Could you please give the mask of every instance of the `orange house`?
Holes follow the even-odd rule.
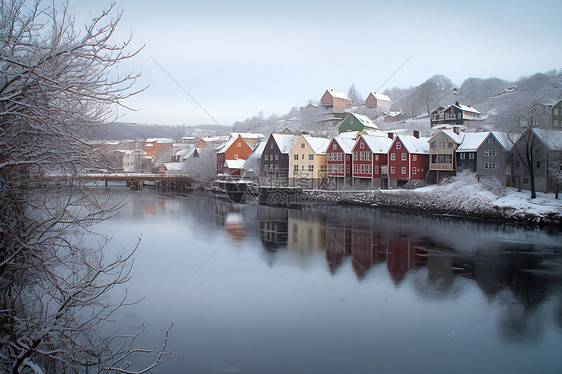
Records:
[[[253,150],[252,148],[244,139],[239,133],[236,138],[232,138],[227,142],[221,146],[217,149],[217,174],[222,174],[224,166],[226,160],[246,160]]]
[[[152,158],[153,162],[166,152],[173,153],[173,140],[164,138],[150,138],[146,140],[143,149],[147,158]]]

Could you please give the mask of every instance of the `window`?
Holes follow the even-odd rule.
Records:
[[[301,148],[305,148],[305,144],[303,143],[301,143]]]
[[[488,144],[494,144],[494,138],[490,136],[488,139]]]
[[[238,142],[238,147],[241,148],[242,146],[241,142]]]
[[[354,164],[353,167],[353,173],[356,174],[357,172],[357,164]]]
[[[312,160],[313,162],[314,158],[314,154],[309,154],[309,160]]]
[[[379,173],[379,166],[377,166],[379,165],[375,166],[374,171],[374,172],[377,176]]]
[[[305,170],[305,166],[303,164],[301,167],[301,171],[304,171]]]
[[[390,167],[390,174],[395,174],[395,167]]]
[[[405,175],[406,173],[406,167],[402,167],[401,170],[401,174]]]
[[[412,161],[417,161],[417,155],[413,155],[412,159],[414,160]]]
[[[401,143],[400,142],[396,142],[396,149],[401,149]]]
[[[401,159],[402,161],[406,161],[407,159],[407,155],[406,153],[402,153],[401,155]]]
[[[298,161],[299,157],[298,158],[298,154],[294,154],[294,160]]]
[[[464,160],[466,155],[464,154],[466,153],[460,153],[459,155],[459,159],[462,160]]]
[[[358,153],[360,154],[360,160],[364,160],[364,152],[362,151]]]
[[[337,150],[337,143],[334,141],[332,145],[332,150]]]
[[[536,167],[537,169],[540,168],[541,164],[540,161],[537,161],[536,163]]]
[[[268,172],[268,165],[264,165],[264,171],[267,172]]]
[[[390,156],[391,161],[395,161],[396,159],[396,155],[395,153],[391,153]]]
[[[367,173],[371,174],[372,172],[372,165],[368,164],[370,165],[367,165]]]
[[[360,142],[360,149],[364,149],[364,143],[362,139]]]
[[[270,149],[274,149],[274,144],[272,143],[270,143]]]
[[[265,158],[265,161],[268,161],[269,159],[267,153],[264,158]]]
[[[294,172],[298,172],[298,165],[294,165]]]
[[[431,143],[431,148],[435,148],[436,147],[436,143],[434,142]]]
[[[274,171],[274,167],[273,164],[270,164],[269,169],[272,173]]]
[[[412,173],[414,176],[417,172],[417,168],[413,167],[412,169]]]
[[[347,165],[347,173],[350,173],[350,165]]]
[[[468,154],[469,158],[470,159],[474,159],[474,152],[471,152]]]
[[[314,170],[314,166],[313,165],[309,165],[308,167],[308,171],[313,172]]]
[[[279,165],[277,164],[275,164],[275,171],[279,171],[278,170]]]
[[[375,155],[375,161],[379,161],[379,155]]]
[[[275,160],[278,161],[279,159],[279,154],[275,154]]]
[[[559,110],[560,109],[556,108],[554,109],[554,113],[552,114],[557,115],[559,114]]]
[[[238,159],[238,154],[234,154],[234,159]]]

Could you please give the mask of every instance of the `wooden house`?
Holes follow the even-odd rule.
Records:
[[[216,149],[217,153],[217,174],[223,174],[223,169],[227,160],[246,160],[248,156],[252,153],[253,147],[249,145],[247,141],[243,138],[241,134],[233,134],[228,141],[223,144]]]
[[[462,142],[464,134],[460,134],[457,126],[452,130],[448,129],[439,131],[429,139],[429,149],[430,159],[428,179],[430,183],[438,183],[443,179],[450,177],[456,174],[456,163],[455,152],[456,150]]]
[[[324,185],[326,181],[326,149],[330,140],[326,138],[314,137],[307,135],[301,135],[298,140],[289,153],[289,174],[290,186],[298,186],[306,188],[318,188]]]
[[[556,189],[556,174],[560,168],[560,164],[562,161],[562,130],[542,129],[535,128],[524,133],[518,138],[513,147],[512,186],[529,190],[531,181],[528,168],[526,166],[526,148],[530,151],[532,165],[535,182],[535,189],[539,192],[554,192]],[[557,168],[556,172],[553,172],[552,168]]]
[[[501,132],[489,131],[488,132],[472,133],[466,133],[461,143],[455,152],[456,166],[457,173],[466,170],[470,170],[476,174],[478,178],[495,178],[504,185],[508,185],[511,174],[511,151],[514,143],[509,139],[509,135]]]
[[[395,188],[407,185],[413,187],[420,187],[426,184],[426,175],[429,169],[429,147],[428,138],[420,138],[419,132],[414,131],[414,135],[397,135],[394,139],[392,146],[390,147],[388,164],[389,170],[389,188]]]
[[[356,187],[383,188],[388,187],[388,153],[393,141],[387,136],[361,135],[357,140],[353,148],[353,166],[352,170],[353,184]]]
[[[330,142],[326,150],[328,183],[326,187],[332,189],[337,189],[347,185],[351,185],[352,167],[352,150],[355,142],[352,138],[338,137],[334,137]]]
[[[365,101],[365,107],[370,108],[375,108],[381,111],[390,111],[392,105],[392,101],[389,96],[382,94],[373,93],[369,93]]]
[[[366,116],[354,113],[349,113],[344,120],[340,122],[338,129],[339,134],[349,132],[353,132],[367,130],[379,130],[378,126],[373,122]]]
[[[553,105],[552,110],[551,118],[552,122],[552,128],[555,129],[562,129],[562,99],[555,104]]]
[[[466,125],[467,121],[477,120],[481,119],[481,113],[477,110],[467,105],[462,105],[457,102],[454,104],[446,106],[441,106],[432,111],[430,115],[430,121],[431,127],[439,125]]]
[[[282,187],[289,186],[289,153],[299,139],[300,135],[280,134],[271,134],[266,143],[261,156],[260,178],[261,184],[265,186]]]
[[[324,94],[321,99],[321,105],[323,108],[332,110],[334,112],[343,112],[348,109],[352,108],[352,102],[350,98],[346,94],[339,92],[331,90],[327,90]]]

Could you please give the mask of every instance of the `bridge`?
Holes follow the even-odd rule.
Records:
[[[160,174],[138,173],[83,173],[76,175],[77,178],[88,181],[106,181],[106,185],[108,181],[123,181],[127,182],[127,186],[135,190],[142,190],[143,181],[153,181],[158,183],[164,188],[185,189],[191,186],[191,184],[195,182],[194,178],[186,174]]]

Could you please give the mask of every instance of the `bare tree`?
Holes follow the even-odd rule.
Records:
[[[551,162],[549,166],[549,173],[556,183],[555,192],[555,199],[559,199],[559,188],[560,184],[562,181],[562,161],[558,160],[556,160]]]
[[[348,96],[352,101],[353,105],[358,106],[364,104],[364,100],[361,96],[361,95],[356,88],[354,84],[352,84],[349,88],[348,92]]]
[[[88,372],[110,371],[133,372],[131,364],[135,351],[128,346],[135,336],[102,338],[96,332],[126,300],[112,305],[105,296],[111,289],[128,281],[133,249],[127,253],[108,254],[104,249],[104,239],[94,246],[83,239],[90,234],[90,225],[112,214],[119,205],[108,205],[96,198],[76,176],[78,170],[95,162],[87,140],[100,129],[100,125],[115,117],[114,106],[123,106],[123,100],[138,92],[133,88],[137,74],[120,75],[113,69],[139,52],[129,48],[130,39],[119,43],[112,42],[121,16],[111,5],[81,31],[76,29],[73,17],[68,14],[68,3],[15,0],[0,0],[0,218],[0,365],[0,371],[16,373],[31,372]],[[165,351],[165,347],[155,352],[157,361]]]
[[[198,153],[200,157],[191,157],[184,162],[183,170],[193,178],[200,188],[210,187],[217,176],[216,171],[216,153],[211,146],[207,146],[200,149]]]

